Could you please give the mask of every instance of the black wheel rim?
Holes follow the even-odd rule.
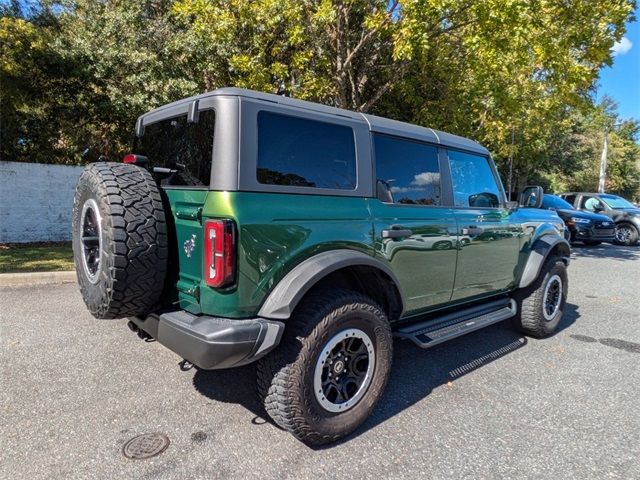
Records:
[[[81,243],[83,268],[90,282],[95,283],[97,282],[101,268],[101,246],[102,242],[101,233],[101,219],[97,205],[94,199],[89,199],[84,204],[81,216],[80,241]]]
[[[375,354],[372,341],[368,335],[361,330],[355,328],[342,331],[329,340],[322,350],[315,369],[314,378],[314,390],[316,398],[323,408],[331,412],[343,412],[355,406],[364,395],[371,381],[375,364]]]
[[[562,289],[562,279],[557,275],[553,275],[546,284],[543,299],[543,313],[546,320],[549,321],[553,320],[561,305],[563,292]]]

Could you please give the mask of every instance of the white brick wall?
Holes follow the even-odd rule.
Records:
[[[71,218],[73,199],[76,183],[83,167],[72,166],[0,161],[0,243],[50,241],[62,241],[71,239]]]

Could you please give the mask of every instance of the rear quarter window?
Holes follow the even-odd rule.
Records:
[[[355,142],[353,129],[347,126],[264,111],[259,111],[257,120],[258,126],[257,181],[262,184],[330,189],[355,190],[357,186]]]
[[[439,168],[438,151],[436,147],[411,140],[384,135],[374,134],[374,141],[377,184],[378,188],[384,187],[388,192],[386,202],[410,205],[426,205],[437,206],[441,204],[441,180]]]

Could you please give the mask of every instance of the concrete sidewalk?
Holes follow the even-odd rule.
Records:
[[[31,285],[54,284],[72,283],[77,281],[76,272],[74,271],[55,271],[53,272],[14,273],[0,274],[0,286],[18,286]]]

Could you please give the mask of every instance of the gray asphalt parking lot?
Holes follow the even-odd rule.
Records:
[[[127,329],[125,321],[96,321],[87,313],[75,284],[0,288],[0,479],[29,478],[579,478],[640,478],[640,248],[605,246],[574,248],[568,303],[559,333],[545,340],[527,339],[511,329],[507,321],[423,352],[409,342],[396,341],[392,377],[381,403],[364,426],[345,440],[323,449],[310,449],[266,420],[254,393],[254,367],[223,371],[179,370],[179,358],[156,342],[143,342]],[[128,460],[121,451],[126,440],[145,432],[163,432],[172,442],[166,451],[150,460]]]

